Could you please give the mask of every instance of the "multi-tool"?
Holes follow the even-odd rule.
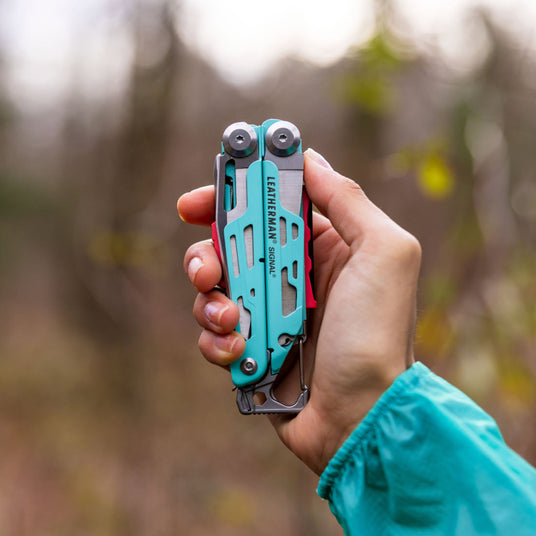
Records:
[[[215,221],[212,226],[212,237],[223,267],[223,285],[228,296],[237,304],[240,314],[238,328],[246,342],[244,355],[230,366],[232,379],[237,391],[237,405],[242,414],[298,412],[307,404],[309,390],[304,379],[303,346],[306,335],[306,310],[316,305],[312,289],[312,207],[304,188],[302,143],[299,130],[290,122],[271,119],[258,126],[241,122],[230,124],[223,133],[221,153],[215,159]],[[299,360],[300,391],[293,403],[284,403],[276,398],[274,387],[296,360]]]

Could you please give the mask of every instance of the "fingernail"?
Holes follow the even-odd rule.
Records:
[[[333,170],[332,166],[329,163],[323,156],[314,150],[310,148],[308,148],[305,152],[309,157],[310,158],[318,164],[328,169]]]
[[[216,326],[220,326],[222,316],[229,307],[230,306],[222,306],[213,302],[208,302],[205,306],[205,314],[210,322]]]
[[[237,342],[237,338],[230,335],[226,335],[224,336],[220,336],[216,337],[216,341],[215,342],[217,347],[221,350],[227,353],[232,353],[233,349]]]
[[[182,214],[181,215],[180,206],[181,199],[182,199],[189,193],[184,193],[186,194],[181,195],[178,200],[177,203],[177,210],[178,214],[182,221],[186,222],[186,221]]]
[[[187,269],[189,278],[193,282],[191,283],[195,283],[195,279],[199,270],[203,267],[203,263],[200,257],[193,257],[189,263]]]

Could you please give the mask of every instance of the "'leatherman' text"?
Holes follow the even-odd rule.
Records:
[[[267,223],[268,239],[274,241],[272,242],[277,243],[276,214],[276,184],[275,179],[269,177],[267,180]]]

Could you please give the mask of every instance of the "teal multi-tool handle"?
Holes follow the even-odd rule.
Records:
[[[305,338],[306,308],[315,305],[312,295],[310,242],[311,232],[311,207],[305,192],[303,182],[303,157],[300,133],[293,123],[271,119],[258,126],[242,122],[232,124],[224,131],[221,154],[217,155],[215,163],[216,217],[213,227],[213,238],[221,258],[227,295],[239,306],[240,320],[237,329],[247,342],[243,357],[231,364],[232,381],[238,390],[237,401],[240,411],[247,414],[260,413],[299,412],[308,400],[308,389],[303,380],[302,347]],[[300,391],[295,402],[289,405],[279,401],[274,394],[274,383],[289,356],[297,355],[300,368]]]

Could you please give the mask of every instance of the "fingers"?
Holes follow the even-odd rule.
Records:
[[[229,365],[240,357],[243,353],[245,349],[245,342],[242,336],[235,331],[227,334],[217,334],[209,330],[203,330],[199,338],[198,347],[205,358],[210,362],[221,366],[225,366]]]
[[[309,148],[305,153],[304,181],[310,199],[317,207],[331,222],[336,230],[347,244],[351,245],[360,240],[366,230],[373,229],[380,223],[391,221],[386,215],[369,200],[361,189],[354,181],[343,176],[333,170],[321,155]]]
[[[333,227],[332,226],[328,219],[323,215],[313,211],[313,227],[312,231],[313,239],[315,239],[319,236],[325,231]]]
[[[222,270],[220,262],[211,240],[206,240],[192,245],[187,251],[184,258],[184,268],[190,280],[200,293],[196,299],[194,306],[194,316],[199,324],[204,328],[199,338],[198,345],[202,354],[209,362],[222,366],[226,366],[239,358],[245,350],[245,342],[242,336],[235,331],[239,318],[238,306],[218,291],[213,289],[222,280]],[[203,225],[208,225],[214,220],[214,194],[213,187],[204,187],[185,194],[178,200],[177,207],[180,216],[185,222]]]
[[[201,334],[198,343],[200,351],[209,362],[223,366],[228,365],[240,357],[245,349],[245,342],[242,336],[235,331],[239,318],[238,306],[220,292],[214,290],[205,294],[199,294],[194,305],[194,316],[199,324],[205,328]]]
[[[209,225],[215,220],[215,198],[213,186],[205,186],[186,193],[181,196],[177,203],[177,209],[180,217],[184,222],[200,225]]]
[[[184,258],[184,269],[193,285],[201,292],[207,292],[214,288],[222,280],[222,267],[211,240],[198,242],[189,247]]]
[[[220,334],[227,334],[233,331],[237,326],[239,319],[239,311],[237,305],[223,294],[215,289],[207,293],[200,293],[195,300],[193,311],[194,317],[201,327],[205,328]]]

